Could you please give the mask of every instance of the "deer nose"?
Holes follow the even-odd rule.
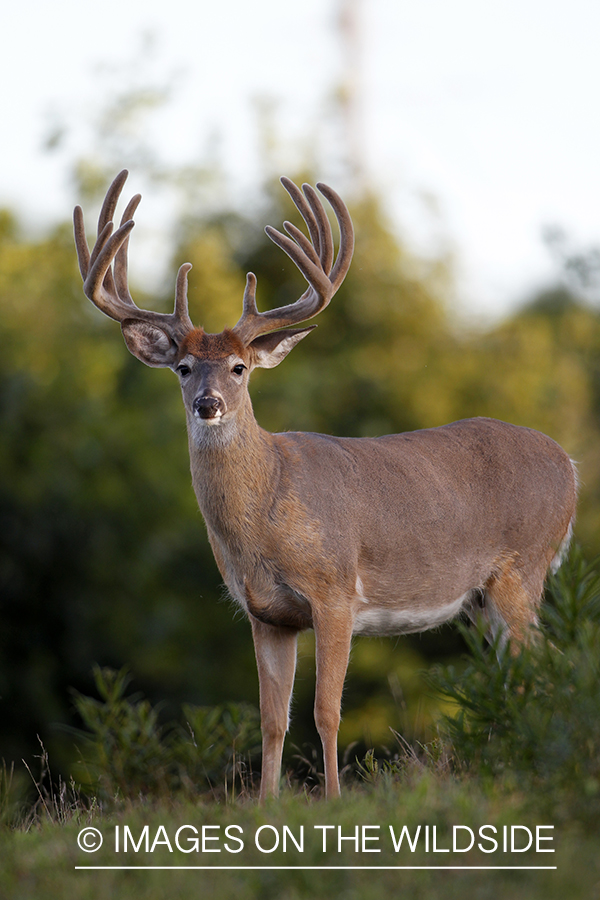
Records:
[[[203,419],[210,419],[222,415],[224,411],[224,404],[220,397],[205,395],[196,397],[193,403],[194,414]]]

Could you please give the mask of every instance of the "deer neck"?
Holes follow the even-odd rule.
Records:
[[[204,427],[199,441],[197,423],[188,423],[188,432],[192,481],[200,509],[210,530],[225,539],[230,536],[251,532],[252,526],[261,523],[279,478],[279,462],[272,435],[258,426],[249,401],[232,419],[219,425]]]

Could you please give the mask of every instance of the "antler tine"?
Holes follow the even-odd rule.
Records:
[[[286,220],[284,221],[283,226],[288,235],[299,245],[301,249],[315,265],[320,266],[322,265],[321,261],[313,245],[306,237],[301,230],[292,223]]]
[[[91,264],[83,285],[85,295],[103,312],[110,317],[120,322],[125,318],[130,317],[137,308],[129,296],[122,297],[118,294],[112,274],[111,267],[114,258],[128,238],[130,233],[134,226],[134,221],[128,221],[107,239],[105,235],[112,231],[112,222],[108,224],[100,236],[97,243],[104,237],[100,252]]]
[[[83,211],[80,206],[76,206],[74,210],[74,235],[79,267],[83,279],[85,282],[90,265],[90,254],[86,238]]]
[[[248,272],[246,278],[246,284],[243,299],[243,311],[242,318],[238,324],[239,325],[245,317],[247,318],[260,316],[256,304],[256,289],[257,279],[253,272]]]
[[[113,222],[115,210],[124,185],[128,176],[128,170],[123,169],[116,177],[111,184],[108,189],[100,211],[98,223],[98,234],[100,234],[106,225]]]
[[[74,212],[74,231],[80,270],[84,281],[84,293],[105,314],[122,323],[127,319],[149,322],[161,328],[177,343],[194,327],[188,315],[187,291],[187,274],[192,267],[188,262],[181,267],[177,277],[174,313],[166,314],[141,309],[133,302],[128,285],[128,247],[130,234],[134,226],[133,216],[142,197],[138,193],[129,201],[121,220],[119,228],[113,233],[114,226],[113,219],[117,203],[128,175],[127,170],[123,170],[114,180],[108,190],[101,209],[98,224],[98,237],[91,253],[88,248],[82,210],[78,205]]]
[[[317,183],[317,188],[327,199],[335,213],[340,231],[340,241],[337,258],[330,274],[334,292],[340,287],[349,269],[352,260],[354,248],[354,231],[351,216],[345,204],[335,190],[323,183]]]
[[[320,251],[320,243],[319,228],[312,209],[303,193],[293,181],[285,176],[281,176],[280,182],[291,198],[306,224],[308,228],[311,241],[318,255]]]
[[[188,273],[192,268],[192,263],[185,263],[180,266],[178,271],[176,283],[176,292],[174,313],[172,314],[174,322],[176,322],[179,332],[183,335],[194,328],[188,312],[188,296],[187,298]]]
[[[308,184],[302,184],[302,191],[288,178],[282,177],[281,182],[301,214],[309,230],[312,243],[308,242],[304,235],[290,222],[284,222],[284,228],[301,246],[313,261],[319,263],[327,275],[330,271],[333,258],[333,237],[330,224],[321,201],[312,186]]]
[[[129,234],[126,239],[116,253],[114,263],[114,278],[117,294],[131,304],[135,305],[129,291],[128,282],[128,256]],[[141,194],[136,194],[131,200],[127,206],[123,214],[120,225],[123,226],[128,222],[133,220],[133,216],[141,200]]]
[[[340,245],[337,258],[332,270],[334,252],[331,226],[319,197],[310,185],[303,185],[303,192],[287,178],[282,178],[281,182],[300,212],[309,230],[311,241],[295,226],[286,221],[284,225],[287,235],[283,234],[270,226],[264,228],[267,234],[292,260],[308,281],[309,287],[295,303],[261,313],[257,311],[255,299],[256,278],[252,273],[248,273],[242,316],[233,329],[245,343],[250,343],[255,337],[276,329],[305,321],[315,316],[326,307],[341,284],[350,264],[353,252],[354,239],[351,218],[345,205],[336,192],[321,183],[317,187],[329,201],[335,213],[340,229]]]
[[[319,254],[322,267],[325,274],[329,275],[333,260],[334,250],[332,230],[324,208],[315,190],[308,184],[303,184],[302,188],[315,216],[318,228],[320,245]]]
[[[90,265],[93,265],[112,233],[114,226],[113,220],[116,207],[125,182],[128,176],[127,170],[122,170],[112,182],[107,192],[100,211],[97,230],[97,240],[91,254]],[[109,276],[109,282],[112,281],[112,272]]]

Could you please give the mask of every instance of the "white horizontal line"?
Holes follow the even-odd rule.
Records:
[[[214,865],[204,866],[91,866],[76,866],[75,870],[197,870],[208,871],[212,870],[227,871],[250,870],[387,870],[521,870],[556,870],[558,866],[422,866],[220,866]]]

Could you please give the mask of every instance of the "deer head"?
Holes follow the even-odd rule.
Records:
[[[198,444],[206,439],[207,429],[228,431],[240,410],[249,410],[247,388],[249,375],[255,367],[270,368],[279,364],[296,344],[316,326],[297,328],[290,327],[315,316],[326,307],[344,279],[352,259],[354,238],[351,218],[345,205],[335,191],[322,183],[316,186],[331,205],[340,227],[340,246],[335,260],[331,227],[323,206],[315,190],[306,183],[301,190],[288,178],[280,179],[307,224],[310,240],[290,222],[284,222],[285,235],[268,226],[265,230],[269,237],[286,252],[306,278],[309,287],[294,304],[259,313],[256,303],[256,276],[248,272],[241,317],[235,325],[215,335],[194,326],[188,314],[187,281],[191,263],[182,264],[177,275],[174,311],[168,315],[138,308],[129,293],[127,274],[127,253],[130,234],[134,225],[132,217],[142,197],[135,195],[125,209],[119,228],[114,230],[113,215],[128,173],[124,169],[110,186],[99,216],[97,241],[90,255],[86,239],[81,207],[76,207],[74,217],[76,247],[86,295],[105,314],[119,322],[129,351],[148,366],[172,368],[179,375],[190,431]]]

